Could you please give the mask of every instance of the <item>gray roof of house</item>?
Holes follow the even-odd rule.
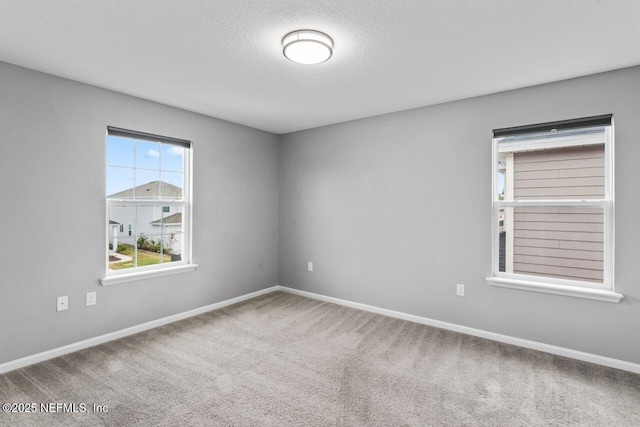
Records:
[[[144,184],[119,192],[107,196],[107,198],[112,199],[160,199],[158,198],[178,199],[182,198],[182,188],[176,186],[162,181],[155,181]]]
[[[182,224],[182,213],[180,212],[168,216],[158,220],[152,222],[149,224],[156,225],[162,225],[160,224],[169,225],[173,225]]]

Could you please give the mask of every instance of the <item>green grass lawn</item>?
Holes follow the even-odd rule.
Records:
[[[138,249],[137,253],[138,255],[138,267],[149,265],[158,264],[160,263],[160,254],[146,251]],[[134,267],[134,260],[124,262],[109,264],[109,270],[120,270]],[[132,245],[120,244],[126,248],[124,251],[118,252],[131,257],[135,256],[134,248]],[[170,262],[171,260],[170,255],[162,255],[162,262]]]

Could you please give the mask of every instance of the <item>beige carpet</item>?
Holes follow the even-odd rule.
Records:
[[[0,413],[0,425],[15,426],[97,425],[120,426],[435,426],[513,426],[546,425],[640,426],[640,376],[331,304],[289,294],[277,292],[236,305],[5,374],[0,376],[0,402],[87,403],[88,413]],[[108,413],[96,414],[90,410],[94,403],[108,406]]]

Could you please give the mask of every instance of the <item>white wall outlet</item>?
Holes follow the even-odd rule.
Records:
[[[88,292],[86,295],[86,306],[91,306],[96,304],[96,292]]]
[[[463,284],[457,284],[457,296],[461,296],[464,297],[465,295],[465,285]]]
[[[313,262],[308,262],[308,271],[311,272],[313,271]]]
[[[68,296],[60,296],[62,297],[57,297],[57,312],[69,310],[68,309]]]

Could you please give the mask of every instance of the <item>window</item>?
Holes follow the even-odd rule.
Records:
[[[613,135],[612,116],[608,115],[513,128],[494,130],[493,149],[493,275],[487,280],[494,285],[618,302],[622,295],[613,293]]]
[[[119,283],[126,280],[111,280],[110,278],[136,273],[136,278],[145,277],[137,273],[166,271],[177,272],[175,267],[190,266],[190,177],[191,143],[187,141],[109,127],[106,139],[106,175],[107,243],[108,248],[106,260],[107,277],[101,280],[103,284]]]

